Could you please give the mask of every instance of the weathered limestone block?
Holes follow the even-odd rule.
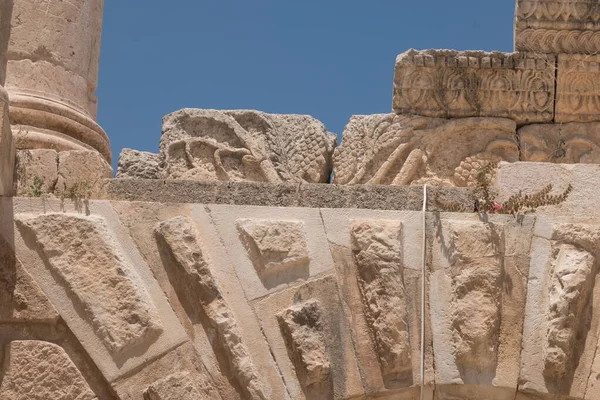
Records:
[[[471,117],[501,117],[513,119],[519,123],[549,122],[553,120],[555,69],[555,56],[526,53],[512,53],[460,52],[449,50],[433,50],[421,51],[411,50],[397,57],[394,84],[393,111],[399,114],[412,114],[442,118]]]
[[[548,162],[566,164],[586,163],[595,164],[600,164],[600,123],[566,123],[564,124],[535,124],[522,127],[518,131],[521,153],[521,161],[538,162]]]
[[[203,251],[199,235],[191,219],[187,217],[176,217],[158,224],[155,231],[158,239],[168,250],[182,273],[187,277],[185,295],[190,297],[190,303],[200,305],[216,331],[220,342],[226,355],[233,374],[242,389],[250,399],[267,400],[269,390],[264,386],[259,373],[253,362],[245,344],[242,333],[237,324],[234,314],[224,298],[218,283],[215,279],[210,268],[210,261]]]
[[[393,381],[408,381],[412,383],[412,367],[407,310],[407,300],[404,285],[403,271],[402,236],[402,224],[397,221],[364,221],[356,222],[352,228],[352,248],[358,273],[358,281],[363,296],[365,313],[373,335],[381,369],[384,380]]]
[[[353,327],[338,295],[338,288],[335,276],[327,275],[276,292],[252,302],[255,312],[260,320],[262,328],[291,399],[307,400],[347,399],[362,398],[364,391],[355,355],[351,332]]]
[[[58,174],[58,180],[56,186],[56,192],[59,194],[64,193],[68,195],[73,192],[80,197],[89,197],[102,180],[112,176],[112,167],[96,152],[84,150],[75,150],[71,151],[64,151],[59,153]]]
[[[47,266],[65,288],[73,297],[76,304],[92,325],[96,334],[111,354],[118,355],[148,344],[160,335],[163,329],[157,310],[136,273],[125,262],[120,250],[108,229],[105,220],[101,217],[51,213],[40,215],[21,214],[16,217],[18,225],[26,230],[35,242]]]
[[[525,217],[521,224],[515,224],[513,216],[494,216],[487,222],[480,221],[477,216],[461,217],[451,214],[445,214],[435,223],[437,232],[432,253],[432,268],[429,288],[436,375],[436,393],[448,395],[461,393],[468,398],[514,399],[517,388],[524,311],[527,292],[527,272],[534,219]]]
[[[160,158],[158,154],[134,150],[126,148],[121,151],[118,161],[118,165],[116,174],[116,178],[158,179]]]
[[[580,398],[593,399],[598,397],[597,376],[600,371],[597,351],[600,337],[600,318],[594,311],[598,306],[600,291],[597,256],[600,243],[600,230],[594,224],[552,222],[543,217],[539,217],[534,238],[529,279],[528,297],[523,335],[523,349],[521,357],[520,388],[524,390]]]
[[[39,196],[39,193],[52,193],[56,185],[58,178],[58,154],[55,150],[49,149],[33,149],[29,150],[18,150],[16,156],[16,196]]]
[[[563,377],[575,368],[572,349],[583,329],[584,321],[582,317],[589,302],[595,279],[596,266],[594,256],[585,250],[581,250],[572,245],[566,244],[560,248],[551,273],[548,304],[548,312],[547,345],[545,349],[545,357],[544,376],[550,379]]]
[[[325,346],[321,312],[318,300],[314,300],[301,304],[295,305],[285,310],[278,315],[279,323],[301,384],[305,387],[326,382],[330,379],[331,369],[330,361]]]
[[[204,392],[196,380],[187,372],[176,372],[168,376],[155,382],[147,388],[144,394],[146,400],[214,400],[213,394]]]
[[[244,219],[237,222],[243,242],[248,251],[257,270],[261,275],[292,268],[307,268],[310,261],[304,229],[304,224],[300,221],[287,221]]]
[[[14,322],[25,323],[54,323],[58,320],[59,316],[56,310],[17,258],[7,242],[0,236],[0,323],[10,323]]]
[[[103,0],[78,0],[66,2],[57,0],[19,0],[10,2],[12,6],[10,36],[7,49],[0,48],[8,62],[6,76],[6,88],[10,94],[10,114],[17,148],[52,148],[58,150],[97,150],[109,161],[111,157],[108,137],[95,121],[97,109],[97,99],[94,93],[97,86],[103,4]]]
[[[600,121],[600,56],[596,55],[574,55],[562,54],[558,56],[558,68],[556,98],[556,109],[555,122],[559,123],[572,122],[585,122]]]
[[[530,51],[544,53],[565,54],[597,54],[600,50],[600,11],[597,0],[518,0],[516,9],[515,40],[515,50],[520,51]]]
[[[96,396],[68,356],[62,348],[52,343],[32,340],[25,341],[14,341],[6,346],[4,364],[4,376],[0,384],[0,397],[4,400],[95,400]]]
[[[374,184],[403,185],[427,183],[448,186],[474,186],[476,173],[480,166],[492,160],[514,162],[519,160],[519,152],[516,137],[516,125],[514,121],[500,118],[469,118],[449,120],[408,115],[379,114],[366,116],[354,116],[344,130],[342,145],[336,149],[334,157],[334,184]]]
[[[229,111],[184,109],[168,115],[163,120],[163,133],[160,144],[160,154],[164,162],[163,177],[170,179],[182,179],[206,181],[259,181],[272,182],[291,181],[315,183],[328,182],[331,169],[331,158],[336,142],[336,136],[327,132],[323,124],[311,117],[300,115],[268,114],[262,112],[241,110]]]

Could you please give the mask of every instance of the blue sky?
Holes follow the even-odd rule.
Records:
[[[99,122],[111,139],[114,168],[121,149],[125,147],[157,152],[161,131],[161,117],[183,107],[226,109],[256,109],[268,112],[308,114],[322,121],[330,131],[341,134],[351,115],[390,112],[395,56],[409,49],[448,48],[462,50],[474,49],[512,51],[514,0],[302,0],[298,1],[282,0],[166,0],[106,0],[105,4],[99,88]]]

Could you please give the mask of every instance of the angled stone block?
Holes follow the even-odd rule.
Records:
[[[154,340],[164,331],[157,311],[147,292],[130,266],[126,264],[122,255],[110,233],[103,218],[92,216],[84,216],[69,214],[49,214],[39,215],[19,214],[16,219],[18,224],[30,231],[46,262],[47,266],[73,298],[93,327],[96,334],[109,351],[115,356],[144,345]]]
[[[600,8],[597,0],[518,0],[516,10],[515,37],[515,50],[557,54],[595,54],[600,52]]]
[[[412,114],[442,118],[483,117],[498,117],[511,118],[519,123],[552,122],[554,105],[555,57],[551,55],[544,55],[528,53],[491,53],[471,51],[461,52],[450,50],[433,50],[421,51],[412,50],[397,56],[394,83],[393,111],[398,114]]]
[[[251,219],[241,219],[237,223],[241,238],[257,270],[261,275],[296,267],[307,268],[310,261],[308,252],[306,236],[304,232],[304,224],[300,221],[263,220]]]
[[[471,392],[470,398],[514,399],[519,381],[518,372],[521,348],[521,335],[527,290],[527,271],[529,264],[529,254],[534,220],[530,218],[524,219],[522,225],[515,225],[513,216],[496,216],[483,223],[476,217],[443,214],[436,223],[438,227],[433,249],[429,289],[436,376],[436,393],[443,398],[453,398],[452,394]]]
[[[202,249],[199,234],[192,220],[187,217],[176,217],[158,224],[155,230],[158,239],[168,250],[179,268],[179,272],[187,282],[184,290],[191,303],[202,307],[211,324],[216,330],[217,335],[225,353],[233,375],[248,398],[254,400],[265,400],[269,398],[269,390],[262,381],[260,373],[255,365],[244,341],[242,332],[237,323],[234,313],[224,298],[219,285],[211,270],[211,261]]]
[[[584,223],[553,222],[546,217],[538,217],[532,251],[528,290],[528,296],[523,335],[523,348],[521,358],[520,389],[524,391],[534,391],[552,396],[570,396],[574,398],[596,399],[600,394],[600,388],[597,383],[597,377],[600,372],[600,358],[598,354],[600,325],[600,317],[593,311],[599,306],[600,286],[598,282],[598,249],[600,245],[600,230],[596,225]]]
[[[278,314],[278,319],[282,333],[285,338],[290,356],[295,366],[296,372],[302,385],[307,388],[329,382],[331,375],[331,365],[325,342],[321,308],[318,301],[311,300],[304,303],[294,305]]]
[[[587,122],[600,121],[600,55],[574,55],[562,54],[558,56],[558,71],[556,101],[556,109],[555,122],[559,123],[574,122]]]
[[[4,360],[4,375],[0,385],[0,398],[4,400],[95,400],[96,396],[64,350],[55,344],[47,342],[31,340],[24,341],[14,341],[6,346]]]
[[[182,372],[178,371],[153,383],[145,390],[144,394],[145,400],[214,400],[214,393],[208,393],[202,390],[202,385],[188,372]]]
[[[412,365],[407,305],[407,296],[405,291],[403,274],[404,270],[402,248],[402,224],[398,221],[356,221],[352,228],[352,249],[358,274],[357,279],[362,292],[365,313],[372,332],[381,370],[385,381],[412,382]]]

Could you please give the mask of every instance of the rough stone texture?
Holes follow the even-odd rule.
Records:
[[[156,339],[163,330],[158,314],[144,287],[139,283],[138,278],[129,266],[125,264],[123,257],[106,225],[104,219],[92,216],[86,217],[70,214],[54,214],[36,215],[20,214],[17,219],[19,224],[30,231],[32,237],[46,261],[47,266],[70,294],[92,324],[97,335],[112,354],[119,354],[136,348]]]
[[[559,54],[564,53],[595,54],[600,51],[600,13],[597,0],[517,0],[515,32],[515,50],[520,51],[528,51]]]
[[[566,164],[587,163],[600,164],[600,123],[566,123],[564,124],[535,124],[522,127],[518,131],[521,153],[521,161],[532,162],[548,162]]]
[[[281,182],[286,181],[315,183],[328,182],[331,171],[331,157],[336,141],[335,135],[327,132],[323,124],[311,117],[301,115],[267,114],[262,112],[241,110],[228,111],[189,109],[184,109],[168,115],[163,120],[163,133],[160,144],[160,154],[164,162],[163,177],[173,179],[184,179],[206,181],[250,181]]]
[[[348,399],[360,398],[364,393],[358,366],[354,353],[351,333],[353,329],[349,316],[350,310],[345,310],[339,295],[335,276],[325,275],[276,292],[271,295],[256,300],[252,305],[261,322],[262,329],[286,386],[290,399],[309,400]],[[287,326],[293,329],[291,333],[282,323],[282,317],[290,316],[290,309],[299,320]],[[316,368],[307,371],[312,366]]]
[[[275,185],[266,183],[252,182],[204,182],[164,180],[112,179],[105,181],[97,194],[92,198],[107,199],[118,201],[139,201],[163,203],[187,203],[240,205],[286,207],[368,209],[391,210],[422,210],[423,187],[415,187],[380,185],[356,185],[352,186],[309,184],[297,185],[289,183]],[[454,202],[472,207],[474,195],[472,188],[437,187],[428,187],[428,211],[440,211],[440,207],[435,200],[436,196],[447,202]]]
[[[210,261],[203,252],[197,230],[190,219],[185,217],[177,217],[161,223],[155,228],[157,236],[169,250],[172,256],[183,273],[188,276],[187,296],[192,296],[192,303],[201,305],[213,326],[216,327],[217,333],[229,361],[234,376],[242,389],[250,399],[257,399],[264,400],[268,399],[267,391],[244,343],[243,336],[237,324],[231,309],[225,300],[217,283],[210,269]]]
[[[558,56],[558,67],[556,97],[556,109],[555,122],[559,123],[572,122],[585,122],[600,121],[600,85],[599,81],[600,77],[600,56],[596,55],[570,55],[562,54]]]
[[[54,323],[58,320],[59,316],[57,312],[39,287],[33,280],[16,257],[13,250],[5,240],[0,236],[0,323],[9,323],[13,322],[26,323]]]
[[[58,0],[34,0],[30,1],[11,1],[10,32],[7,48],[0,47],[1,57],[8,60],[5,86],[10,94],[10,113],[16,143],[19,148],[51,148],[59,150],[85,149],[98,151],[110,162],[110,149],[107,134],[96,124],[97,99],[94,93],[97,86],[103,4],[103,0],[78,0],[66,2]]]
[[[0,384],[0,397],[4,400],[93,400],[97,398],[81,374],[61,347],[51,343],[31,340],[32,341],[13,341],[5,348],[4,376]]]
[[[482,222],[478,217],[449,213],[433,219],[432,234],[436,231],[432,256],[429,289],[430,293],[431,323],[435,359],[436,391],[443,398],[486,398],[513,400],[518,388],[521,341],[520,333],[523,328],[523,318],[527,294],[529,259],[534,222],[533,218],[523,218],[517,224],[512,216],[490,216]]]
[[[147,400],[213,400],[212,393],[208,393],[202,390],[189,373],[176,372],[168,376],[155,382],[147,388],[144,395]]]
[[[283,269],[299,267],[307,268],[310,261],[304,227],[302,221],[285,221],[244,219],[237,222],[243,242],[260,274],[266,274]]]
[[[484,161],[491,160],[501,160],[512,162],[519,160],[519,152],[516,140],[516,124],[512,120],[497,118],[470,118],[449,120],[408,115],[381,114],[366,116],[354,116],[344,130],[342,145],[336,149],[334,157],[334,183],[346,185],[355,184],[373,184],[402,185],[427,183],[435,185],[454,186],[473,186],[475,172]]]
[[[356,223],[352,228],[352,248],[358,272],[358,281],[362,293],[366,316],[374,337],[380,366],[384,380],[393,381],[407,381],[412,383],[412,368],[408,327],[407,302],[403,278],[402,231],[402,225],[396,221],[365,221]]]
[[[16,182],[16,194],[19,196],[33,196],[38,189],[42,193],[52,193],[56,185],[58,178],[58,154],[55,150],[47,149],[34,149],[30,150],[18,150],[16,156]],[[38,179],[41,179],[41,187],[36,185]]]
[[[127,178],[150,179],[157,179],[159,175],[159,166],[160,160],[159,155],[148,152],[139,151],[126,148],[121,151],[119,157],[116,178]]]
[[[584,223],[560,223],[539,217],[536,228],[532,251],[528,290],[528,297],[523,335],[523,349],[521,357],[520,389],[576,398],[596,399],[598,392],[597,383],[598,369],[597,350],[600,330],[600,317],[593,311],[597,306],[600,293],[597,271],[597,258],[600,235],[597,225]]]
[[[2,86],[2,78],[0,74],[0,196],[7,196],[12,194],[13,190],[13,172],[15,156],[15,149],[12,132],[10,125],[9,119],[8,96],[5,90]],[[0,71],[2,68],[2,60],[0,60]]]
[[[411,50],[398,56],[395,70],[393,108],[394,112],[400,114],[414,114],[432,117],[445,118],[474,117],[500,117],[511,118],[519,123],[544,122],[552,122],[554,104],[555,56],[529,53],[513,53],[459,52],[451,50],[435,50],[419,51]]]
[[[314,300],[301,304],[295,305],[285,310],[278,315],[279,323],[290,353],[290,357],[295,365],[298,377],[304,387],[308,387],[325,383],[330,379],[331,367],[329,358],[325,346],[321,312],[318,300]]]
[[[56,186],[56,192],[60,194],[64,193],[68,196],[73,190],[80,192],[79,197],[90,196],[96,189],[103,179],[112,177],[112,168],[97,152],[82,150],[75,150],[73,151],[64,151],[59,153],[58,176],[58,180]]]

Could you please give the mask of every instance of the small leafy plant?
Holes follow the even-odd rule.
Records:
[[[44,179],[38,175],[34,176],[33,180],[28,187],[24,194],[26,198],[27,197],[33,197],[38,198],[43,197],[45,193],[43,188],[44,184]]]
[[[554,185],[549,184],[536,193],[524,196],[520,190],[518,194],[512,195],[507,201],[500,203],[496,202],[496,194],[491,188],[491,177],[498,165],[498,162],[490,162],[483,167],[479,169],[476,178],[477,183],[475,192],[477,196],[473,203],[473,209],[471,210],[463,204],[450,202],[443,202],[436,198],[436,203],[442,210],[452,212],[466,212],[473,211],[478,213],[522,215],[535,212],[537,208],[550,205],[557,205],[563,203],[567,199],[573,188],[570,184],[563,193],[556,195],[550,195]]]

